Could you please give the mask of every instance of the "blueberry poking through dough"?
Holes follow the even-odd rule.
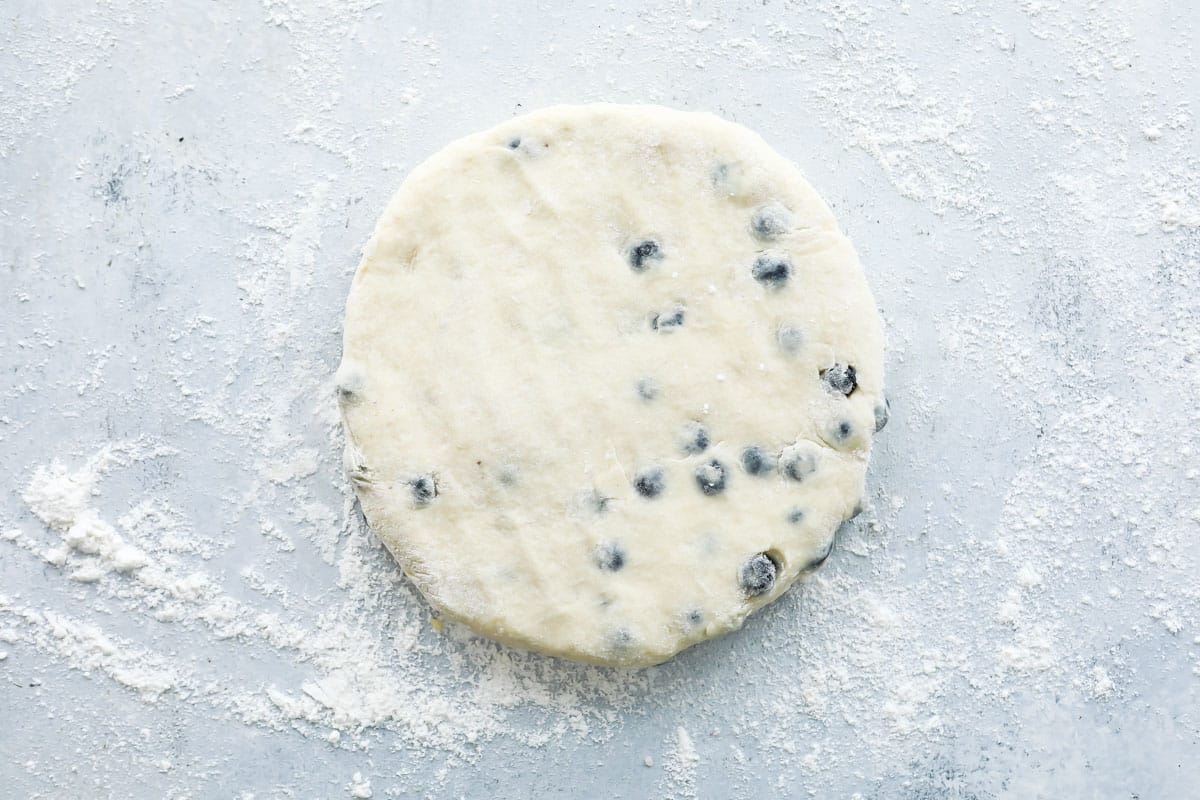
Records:
[[[726,488],[727,471],[724,465],[715,458],[695,468],[695,474],[696,482],[703,494],[710,496],[721,493]]]
[[[521,145],[521,139],[518,137],[512,139],[507,143],[507,147],[511,150],[517,150]]]
[[[613,542],[608,542],[597,546],[595,553],[595,563],[602,570],[613,572],[622,569],[626,561],[626,553],[623,547]]]
[[[758,208],[751,219],[751,230],[756,237],[763,240],[773,240],[785,234],[792,226],[791,214],[786,207],[779,203],[771,203]]]
[[[784,352],[790,354],[798,352],[802,348],[804,341],[804,336],[800,329],[791,325],[785,325],[780,326],[776,334],[777,341]]]
[[[851,395],[857,387],[857,374],[854,366],[840,363],[835,364],[819,373],[829,391],[847,396]]]
[[[884,397],[881,402],[875,406],[874,411],[875,432],[878,432],[884,428],[890,419],[890,402]]]
[[[639,471],[634,478],[634,487],[641,496],[648,498],[654,498],[660,495],[665,487],[665,473],[661,467],[648,467]]]
[[[413,501],[416,506],[421,507],[429,505],[438,494],[436,484],[432,475],[424,475],[409,481],[409,484]]]
[[[628,253],[628,261],[634,272],[643,272],[654,262],[662,260],[663,254],[660,246],[655,240],[644,240],[631,247]]]
[[[816,454],[810,450],[799,445],[795,445],[784,450],[780,460],[780,470],[783,475],[796,482],[801,482],[817,471]]]
[[[741,462],[744,469],[748,474],[759,476],[769,474],[774,468],[774,457],[763,447],[755,445],[743,449],[741,456]]]
[[[787,518],[789,523],[796,525],[801,524],[805,518],[805,513],[802,509],[794,508],[788,514]]]
[[[657,382],[651,378],[646,378],[637,382],[636,389],[638,396],[645,401],[652,401],[658,396],[659,390]]]
[[[805,565],[804,570],[809,571],[814,570],[821,566],[828,558],[831,554],[834,546],[834,537],[831,536],[824,550],[817,556],[811,560]]]
[[[681,305],[677,305],[670,313],[656,314],[652,317],[651,322],[652,328],[657,331],[668,333],[682,326],[685,320],[685,308]]]
[[[689,625],[693,627],[698,627],[703,623],[704,615],[702,611],[698,609],[693,609],[687,613],[686,618]]]
[[[790,261],[786,256],[775,254],[764,254],[757,258],[751,269],[754,279],[769,289],[778,289],[785,285],[790,277],[792,269]]]
[[[779,566],[774,558],[766,552],[756,554],[744,562],[739,571],[739,583],[744,593],[749,597],[761,596],[771,591],[775,584]]]
[[[689,421],[679,431],[678,440],[681,451],[686,454],[697,454],[702,453],[708,448],[710,441],[708,430],[703,424],[695,421]]]

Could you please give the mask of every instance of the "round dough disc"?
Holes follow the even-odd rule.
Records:
[[[366,248],[349,296],[338,388],[348,440],[347,463],[367,520],[432,606],[486,636],[520,647],[594,664],[643,665],[663,661],[687,646],[729,631],[826,559],[837,527],[859,509],[872,436],[884,419],[881,323],[854,250],[828,208],[795,168],[748,130],[710,115],[651,107],[602,104],[544,109],[453,143],[414,170],[388,206]]]

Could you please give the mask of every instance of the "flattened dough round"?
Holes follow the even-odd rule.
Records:
[[[339,393],[348,440],[348,465],[367,520],[429,602],[443,614],[501,642],[580,661],[624,665],[654,664],[699,641],[728,632],[825,560],[838,527],[860,505],[872,436],[884,420],[881,323],[854,250],[824,203],[795,168],[750,131],[712,116],[653,107],[602,104],[544,109],[453,143],[414,170],[391,201],[364,252],[347,304]]]

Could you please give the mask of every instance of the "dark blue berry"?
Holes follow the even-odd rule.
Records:
[[[744,469],[749,475],[768,475],[774,468],[774,457],[765,448],[755,445],[743,449],[741,456],[741,462]]]
[[[634,271],[639,273],[645,271],[653,262],[662,260],[663,256],[661,248],[657,242],[652,240],[644,240],[630,248],[628,255],[629,264]]]
[[[636,385],[636,391],[641,398],[646,401],[651,401],[655,399],[660,391],[657,382],[651,378],[646,378],[639,381]]]
[[[679,441],[680,449],[686,454],[698,454],[704,452],[710,444],[710,438],[706,427],[701,423],[694,421],[690,421],[681,428],[679,435]]]
[[[698,466],[695,471],[695,478],[698,486],[705,495],[711,496],[721,493],[726,488],[727,471],[724,465],[715,458]]]
[[[648,467],[638,472],[634,479],[634,487],[639,494],[647,498],[654,498],[661,494],[665,487],[665,473],[661,467]]]
[[[703,623],[704,615],[702,611],[698,609],[693,609],[687,613],[686,618],[687,622],[693,627],[697,627]]]
[[[671,332],[684,324],[685,316],[685,310],[683,306],[677,305],[672,312],[664,314],[655,314],[651,320],[651,324],[654,330],[666,333]]]
[[[602,570],[614,572],[622,569],[626,561],[626,552],[618,543],[609,542],[597,546],[595,553],[595,563]]]
[[[436,484],[432,475],[424,475],[409,481],[412,498],[415,504],[420,507],[428,505],[438,494]]]
[[[851,395],[857,387],[856,370],[854,366],[835,363],[834,365],[820,372],[820,376],[829,391],[847,396]]]
[[[790,523],[794,525],[799,525],[805,520],[805,513],[802,509],[796,508],[790,511],[787,518]]]
[[[764,240],[773,240],[786,233],[791,228],[791,215],[787,208],[777,202],[761,206],[754,214],[751,221],[751,229],[755,236]]]
[[[521,138],[514,138],[509,141],[507,145],[510,150],[514,150],[518,149],[521,145]]]
[[[778,289],[786,284],[791,274],[792,268],[791,264],[787,257],[780,255],[765,254],[758,257],[754,263],[751,271],[754,279],[769,289]]]
[[[834,425],[830,431],[832,437],[835,445],[844,444],[850,440],[854,433],[854,425],[848,420],[843,419]]]
[[[890,403],[885,397],[881,403],[875,406],[874,410],[875,432],[878,432],[884,428],[890,419]]]
[[[780,567],[776,560],[768,553],[760,553],[753,556],[744,562],[739,571],[739,583],[744,593],[750,597],[761,596],[771,591],[775,584],[777,575]]]
[[[816,471],[817,467],[816,457],[813,452],[792,447],[785,450],[780,461],[780,468],[783,474],[792,480],[800,482]]]

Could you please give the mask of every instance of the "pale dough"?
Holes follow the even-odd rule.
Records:
[[[797,170],[750,131],[712,116],[655,107],[600,104],[545,109],[453,143],[414,170],[391,201],[364,252],[347,304],[343,361],[338,373],[349,469],[368,522],[431,604],[446,616],[502,642],[580,661],[626,665],[656,664],[692,644],[732,630],[829,555],[836,529],[859,508],[872,435],[885,421],[880,320],[854,250],[826,206]]]

